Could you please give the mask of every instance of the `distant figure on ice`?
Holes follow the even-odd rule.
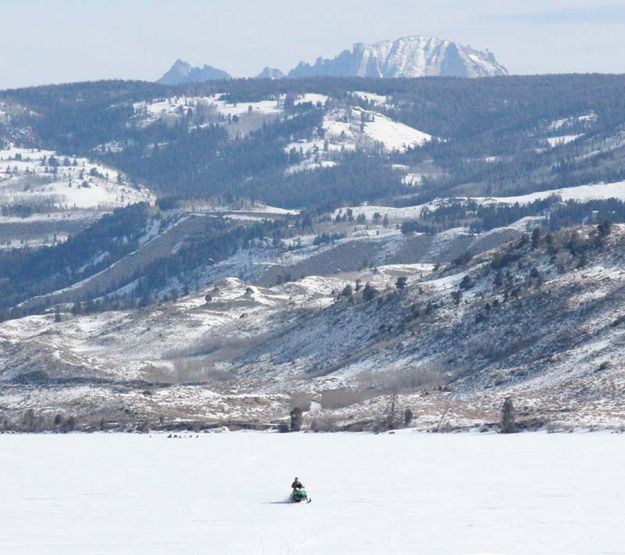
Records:
[[[299,478],[296,477],[291,485],[292,491],[290,499],[293,502],[299,503],[303,501],[309,503],[311,501],[307,494],[305,489]]]

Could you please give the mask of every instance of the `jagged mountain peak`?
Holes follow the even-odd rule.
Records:
[[[303,62],[289,73],[290,78],[322,76],[362,77],[375,78],[407,78],[429,76],[472,77],[484,77],[508,74],[506,68],[499,64],[491,51],[480,51],[453,41],[423,36],[410,36],[394,40],[385,40],[373,44],[355,43],[351,51],[347,49],[332,59],[318,58],[313,65]]]
[[[256,77],[258,79],[282,79],[287,76],[279,69],[266,66]]]
[[[212,80],[222,80],[232,78],[228,73],[220,69],[207,65],[200,67],[196,67],[178,58],[171,67],[156,83],[170,85],[201,82]]]

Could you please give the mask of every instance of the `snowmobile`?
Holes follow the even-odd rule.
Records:
[[[309,503],[312,501],[309,497],[305,489],[302,487],[300,488],[295,488],[290,496],[290,501],[294,503],[299,503],[304,502]]]

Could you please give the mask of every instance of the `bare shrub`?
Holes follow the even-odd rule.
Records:
[[[19,431],[30,433],[34,433],[43,431],[46,429],[46,425],[44,417],[40,414],[36,414],[33,409],[27,409],[21,416],[19,424]]]
[[[152,380],[156,382],[177,384],[182,383],[205,382],[220,384],[226,384],[232,380],[232,375],[227,371],[216,368],[212,362],[202,358],[181,358],[173,361],[173,369],[165,368],[157,368],[151,369],[149,373]]]
[[[75,416],[70,416],[66,419],[61,413],[57,413],[53,420],[53,425],[55,430],[62,433],[67,433],[75,430],[77,422]]]
[[[214,360],[230,360],[247,352],[253,347],[259,344],[264,340],[270,337],[270,334],[259,334],[258,336],[252,337],[243,336],[239,337],[221,337],[207,336],[183,347],[166,352],[162,357],[166,360],[172,360],[176,361],[181,359],[200,360],[210,357]],[[223,303],[223,308],[227,309],[231,306],[227,303]],[[251,306],[254,305],[253,301],[245,301]]]
[[[322,391],[320,403],[324,409],[339,409],[363,402],[376,395],[375,392],[367,391],[359,389],[341,388],[331,390]]]
[[[333,417],[328,415],[320,415],[312,420],[310,426],[311,431],[316,432],[335,432],[340,431],[339,420],[337,417]]]
[[[434,365],[429,365],[418,368],[412,368],[393,371],[379,372],[369,372],[361,373],[358,377],[359,384],[362,388],[372,392],[371,396],[389,394],[394,392],[403,393],[411,393],[422,389],[442,386],[449,383],[449,377],[442,368]]]
[[[398,396],[397,391],[393,391],[390,395],[388,405],[386,417],[386,428],[389,430],[394,430],[397,426],[398,401]]]
[[[404,412],[404,426],[408,428],[411,424],[413,420],[414,416],[412,411],[410,408],[406,408]]]
[[[298,432],[301,430],[303,419],[303,413],[302,408],[296,407],[291,410],[290,415],[290,428],[291,432]]]
[[[309,394],[301,392],[297,392],[290,395],[290,404],[292,407],[296,407],[302,410],[302,411],[306,411],[310,410],[311,402],[311,398]]]

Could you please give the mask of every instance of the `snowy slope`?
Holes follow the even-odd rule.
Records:
[[[355,218],[362,212],[369,220],[375,212],[388,215],[394,221],[403,221],[409,219],[415,219],[419,217],[422,209],[436,210],[439,206],[443,206],[450,201],[456,202],[469,200],[484,204],[529,204],[538,200],[542,200],[555,196],[560,197],[563,202],[571,201],[584,202],[595,200],[616,199],[625,201],[625,182],[616,182],[612,183],[601,183],[553,189],[520,195],[495,197],[458,197],[447,199],[441,198],[419,205],[400,208],[373,205],[345,207],[341,210],[352,209]],[[408,174],[405,179],[409,184],[414,177]]]
[[[56,410],[70,411],[83,426],[94,426],[103,417],[118,428],[132,428],[142,421],[166,427],[182,421],[205,425],[237,420],[265,425],[288,412],[289,394],[302,393],[322,406],[321,421],[335,427],[358,423],[370,430],[387,404],[388,388],[397,382],[402,388],[401,402],[418,408],[417,428],[430,431],[439,425],[441,412],[448,409],[445,425],[457,429],[477,429],[497,422],[503,397],[513,395],[523,419],[533,426],[619,429],[625,422],[618,392],[625,386],[623,328],[625,310],[623,257],[625,229],[616,225],[606,244],[597,243],[592,227],[581,228],[575,256],[569,251],[570,232],[565,230],[535,247],[517,240],[501,247],[499,255],[483,251],[520,236],[518,228],[476,236],[458,228],[435,236],[403,236],[393,227],[362,227],[354,236],[321,246],[312,245],[312,238],[302,237],[302,247],[279,254],[265,248],[243,251],[208,270],[203,291],[141,310],[127,310],[74,317],[65,308],[59,323],[52,313],[0,323],[0,403],[13,426],[17,426],[24,407],[37,407],[49,424]],[[344,404],[327,401],[325,391],[358,390],[359,396]],[[34,369],[56,386],[20,386]],[[368,281],[378,290],[377,300],[366,302],[361,288]],[[309,277],[277,285],[275,277],[288,273]],[[406,277],[409,285],[401,294],[395,287],[397,277]],[[467,265],[455,260],[468,249],[475,255]],[[339,295],[347,283],[353,287],[352,301]],[[509,261],[498,279],[494,260]],[[135,384],[159,384],[146,395]],[[226,276],[248,275],[248,282]],[[539,283],[532,281],[532,270],[538,271]],[[431,265],[445,259],[449,265]],[[469,285],[461,288],[469,274]]]
[[[213,111],[217,114],[224,116],[241,116],[251,111],[257,111],[270,114],[282,112],[277,100],[246,103],[230,103],[222,99],[223,94],[199,97],[177,96],[154,100],[149,102],[140,102],[133,105],[135,117],[144,124],[150,124],[166,118],[180,118],[188,115],[190,111]]]
[[[371,103],[377,106],[386,106],[389,102],[389,97],[386,96],[364,91],[355,91],[350,94],[360,99]]]
[[[327,137],[335,141],[342,141],[347,144],[353,144],[357,146],[361,143],[381,144],[385,151],[395,151],[404,152],[408,149],[418,147],[432,140],[432,136],[401,123],[395,121],[380,113],[369,111],[356,107],[347,109],[336,109],[327,114],[324,119],[323,126]]]
[[[140,102],[133,104],[134,115],[132,120],[134,124],[143,127],[159,122],[174,124],[182,119],[190,119],[190,128],[197,127],[204,124],[227,123],[232,123],[233,119],[248,119],[259,117],[274,119],[283,113],[283,97],[253,102],[232,103],[225,100],[222,93],[209,96],[176,96]]]
[[[231,121],[233,117],[242,118],[250,116],[281,116],[284,112],[285,95],[273,95],[257,102],[229,102],[223,92],[208,96],[189,96],[181,95],[133,103],[134,122],[142,127],[158,122],[173,123],[185,118],[194,118],[202,123],[217,123],[226,121]],[[306,93],[294,97],[293,105],[308,103],[315,105],[324,105],[330,97],[326,95],[315,93]]]
[[[87,208],[110,209],[138,202],[148,202],[154,199],[147,189],[131,187],[124,175],[115,170],[79,157],[67,157],[51,151],[32,149],[11,148],[0,151],[0,204],[26,203],[40,199],[50,203],[52,208]],[[55,159],[59,165],[51,164],[51,158]]]
[[[583,201],[615,198],[613,199],[625,200],[625,182],[616,182],[614,183],[601,183],[589,185],[584,185],[544,191],[522,195],[506,197],[476,197],[472,200],[488,203],[493,202],[511,204],[517,203],[522,204],[528,204],[537,200],[545,199],[551,196],[559,196],[564,201]]]
[[[334,166],[342,153],[359,149],[369,151],[379,149],[385,152],[405,152],[409,149],[417,148],[433,140],[431,135],[408,126],[381,113],[357,107],[348,106],[341,108],[334,108],[324,115],[322,126],[310,140],[300,140],[289,143],[285,148],[286,153],[294,150],[300,153],[305,160],[290,167],[288,173]]]

